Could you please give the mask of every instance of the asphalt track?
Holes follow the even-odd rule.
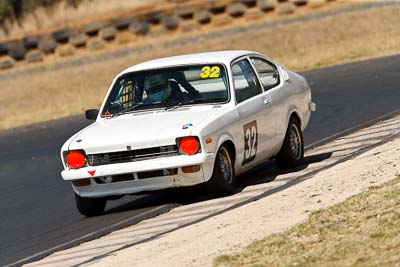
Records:
[[[0,132],[0,266],[6,265],[60,245],[120,222],[129,221],[133,223],[147,217],[154,216],[176,205],[199,201],[207,197],[203,195],[201,190],[165,191],[150,195],[130,196],[117,201],[108,202],[106,215],[94,218],[84,218],[75,209],[72,190],[69,184],[62,181],[59,173],[62,167],[59,157],[59,150],[63,142],[75,132],[89,123],[80,116]],[[400,56],[392,56],[325,68],[302,73],[309,79],[313,92],[313,98],[319,108],[313,115],[308,128],[305,132],[305,142],[309,145],[330,136],[396,111],[400,110]]]

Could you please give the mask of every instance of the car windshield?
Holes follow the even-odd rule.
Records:
[[[225,69],[221,64],[206,64],[204,65],[198,65],[178,67],[147,71],[129,73],[122,76],[116,81],[109,95],[101,114],[104,117],[142,110],[155,109],[162,108],[167,109],[183,105],[202,104],[211,104],[227,102],[229,98],[227,77]]]

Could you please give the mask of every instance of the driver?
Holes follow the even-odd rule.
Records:
[[[171,100],[176,101],[180,101],[182,92],[180,91],[179,87],[176,82],[167,80],[162,74],[157,74],[159,75],[148,76],[144,82],[144,88],[146,96],[143,102],[147,104],[156,103],[161,103],[170,102]]]

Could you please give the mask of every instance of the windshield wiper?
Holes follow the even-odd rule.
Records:
[[[134,110],[139,107],[146,105],[147,104],[142,103],[138,103],[140,104],[137,104],[124,110],[111,115],[110,118],[113,118],[121,115]]]
[[[184,105],[189,104],[206,103],[206,101],[202,99],[193,99],[195,100],[186,101],[188,102],[183,102],[181,101],[176,104],[166,107],[165,111],[171,111],[183,106]]]

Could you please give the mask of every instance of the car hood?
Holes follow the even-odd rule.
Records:
[[[169,145],[175,144],[177,137],[187,136],[192,134],[192,129],[202,121],[207,118],[208,119],[213,116],[217,116],[224,110],[219,106],[193,106],[191,107],[183,107],[170,111],[155,111],[145,112],[147,111],[126,114],[110,119],[100,119],[79,133],[71,141],[69,145],[69,150],[78,149],[84,149],[87,154],[121,151],[127,150],[127,146],[130,146],[132,150],[153,147]]]

